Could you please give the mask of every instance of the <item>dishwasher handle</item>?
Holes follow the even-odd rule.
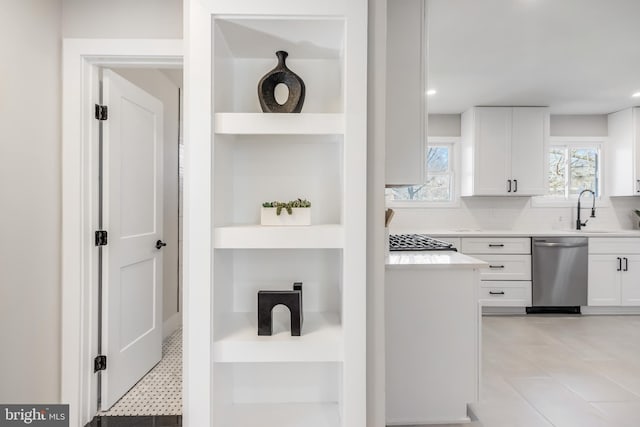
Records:
[[[560,243],[550,242],[534,241],[534,246],[541,247],[547,247],[566,248],[570,248],[585,247],[588,245],[586,242],[582,243]]]

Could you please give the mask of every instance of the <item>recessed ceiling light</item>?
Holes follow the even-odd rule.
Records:
[[[633,96],[631,97],[638,98],[640,97],[640,92],[637,92],[631,95]]]
[[[432,96],[436,94],[437,92],[438,91],[434,89],[430,89],[425,93],[429,96]],[[640,94],[638,95],[639,97],[640,95]]]

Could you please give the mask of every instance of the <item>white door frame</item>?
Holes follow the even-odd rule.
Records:
[[[97,411],[97,379],[94,373],[92,360],[97,354],[97,251],[91,238],[97,227],[98,124],[93,117],[93,105],[99,103],[99,67],[110,66],[155,68],[160,67],[183,67],[183,43],[181,39],[63,39],[62,122],[62,193],[61,326],[61,402],[70,405],[70,427],[82,427],[91,420]],[[189,395],[184,395],[183,400],[185,406]]]

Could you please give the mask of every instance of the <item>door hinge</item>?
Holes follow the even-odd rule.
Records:
[[[108,235],[107,231],[103,230],[99,230],[95,232],[95,246],[106,246],[108,243]]]
[[[106,370],[107,366],[107,357],[104,355],[98,355],[94,360],[94,373],[100,371]]]
[[[104,105],[95,104],[95,118],[98,120],[103,121],[107,120],[108,116],[108,107]]]

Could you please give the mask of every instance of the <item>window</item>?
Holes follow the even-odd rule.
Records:
[[[549,154],[549,192],[547,198],[562,200],[575,199],[581,191],[588,189],[594,191],[599,199],[601,192],[601,149],[599,144],[568,143],[563,145],[551,144]]]
[[[453,143],[433,143],[428,146],[425,153],[425,165],[427,173],[425,183],[406,187],[401,187],[388,189],[387,193],[391,200],[396,201],[418,201],[439,203],[450,202],[454,199],[454,171],[453,167],[454,155],[454,147]]]

